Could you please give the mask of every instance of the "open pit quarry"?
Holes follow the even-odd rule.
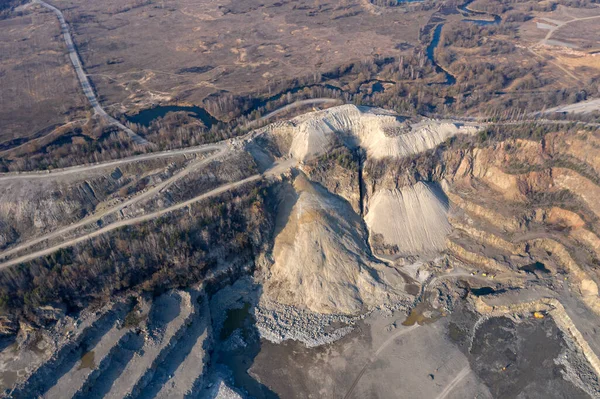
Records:
[[[82,261],[98,267],[93,258],[105,246],[127,253],[118,233],[152,237],[157,251],[172,251],[189,241],[197,243],[170,264],[169,255],[160,259],[166,266],[128,286],[103,285],[92,297],[70,299],[69,307],[55,300],[2,317],[2,350],[0,354],[0,382],[5,398],[291,398],[320,397],[345,398],[600,398],[600,296],[600,134],[592,129],[547,131],[542,137],[510,132],[482,139],[483,124],[401,116],[381,109],[342,105],[275,123],[237,138],[184,153],[156,153],[105,165],[99,164],[45,174],[25,173],[0,176],[0,264],[7,293],[20,296],[19,273],[29,267],[39,271],[49,264],[67,274]],[[212,264],[200,272],[188,265],[178,274],[159,274],[186,264],[199,250]],[[86,289],[92,293],[107,277],[89,274]],[[162,239],[161,232],[189,226],[195,227]],[[223,238],[210,238],[209,230],[225,226]],[[103,239],[89,251],[86,242]],[[184,279],[194,271],[194,284]],[[260,235],[247,230],[259,225]],[[232,214],[236,203],[244,209]],[[226,216],[237,224],[225,225]]]

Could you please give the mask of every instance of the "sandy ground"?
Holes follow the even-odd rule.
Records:
[[[405,316],[401,311],[389,317],[377,312],[364,321],[356,331],[338,342],[326,347],[309,350],[293,342],[276,345],[265,342],[250,371],[283,398],[293,398],[319,397],[326,398],[365,398],[369,397],[390,398],[440,398],[491,397],[485,385],[471,372],[468,359],[446,336],[447,319],[426,325],[402,326]]]
[[[447,218],[448,201],[441,190],[433,184],[429,185],[420,182],[415,185],[392,190],[384,189],[375,192],[368,205],[369,209],[365,217],[365,221],[370,231],[372,241],[375,234],[381,234],[386,245],[397,246],[397,254],[405,256],[441,252],[445,247],[445,240],[450,231],[450,227]]]
[[[600,111],[600,99],[591,99],[593,100],[585,101],[573,104],[556,107],[545,110],[544,113],[568,113],[583,114],[590,113],[596,111]]]
[[[293,341],[288,341],[278,345],[263,341],[249,373],[282,398],[501,398],[515,397],[542,398],[588,398],[594,395],[587,392],[591,376],[589,365],[565,338],[551,318],[536,319],[530,314],[511,319],[506,317],[482,318],[461,305],[452,313],[439,318],[424,319],[412,325],[401,311],[392,314],[376,311],[359,324],[355,331],[331,345],[309,349]]]

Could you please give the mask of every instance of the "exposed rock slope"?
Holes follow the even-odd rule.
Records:
[[[305,161],[325,153],[337,146],[341,142],[352,148],[359,146],[365,149],[368,156],[378,159],[388,157],[400,157],[421,152],[434,147],[448,138],[460,133],[471,134],[478,130],[475,125],[467,126],[451,122],[426,120],[416,123],[409,122],[389,111],[375,108],[358,107],[353,105],[345,105],[321,111],[306,114],[293,119],[286,123],[273,125],[270,129],[274,135],[286,136],[289,144],[289,154],[300,161]]]
[[[293,189],[289,186],[282,195],[288,195],[279,208],[278,223],[282,228],[275,238],[273,254],[274,263],[270,270],[270,275],[265,285],[265,294],[277,302],[303,307],[322,313],[334,313],[355,314],[366,308],[377,304],[394,295],[400,281],[390,284],[390,278],[397,277],[392,269],[376,262],[372,257],[366,242],[366,233],[361,220],[348,203],[307,180],[303,175],[299,175],[294,181]]]
[[[441,190],[430,184],[419,182],[417,184],[399,189],[383,189],[376,192],[369,202],[369,211],[364,218],[371,233],[371,241],[385,253],[404,256],[436,253],[444,250],[446,236],[450,231],[450,225],[447,219],[447,203]]]

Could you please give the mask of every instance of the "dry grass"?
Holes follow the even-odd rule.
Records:
[[[84,116],[87,106],[74,72],[67,57],[57,21],[51,14],[32,13],[0,21],[0,142],[44,133],[39,131],[46,129],[52,131],[51,127]]]
[[[376,55],[400,55],[400,51],[395,48],[399,42],[417,43],[419,27],[425,24],[432,12],[416,12],[406,19],[400,11],[393,10],[381,15],[374,15],[364,8],[361,2],[352,0],[342,3],[333,0],[316,3],[312,1],[268,1],[260,3],[254,0],[242,2],[225,0],[212,1],[166,0],[115,13],[126,6],[121,1],[107,0],[88,2],[61,0],[55,5],[68,11],[65,15],[72,23],[84,63],[100,93],[108,103],[123,103],[127,109],[145,106],[151,102],[177,98],[186,102],[199,103],[208,95],[224,91],[237,94],[265,91],[274,82],[312,75],[316,72],[325,72],[348,61],[366,59]]]

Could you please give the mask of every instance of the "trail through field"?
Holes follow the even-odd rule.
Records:
[[[84,93],[96,114],[100,116],[111,125],[116,126],[128,134],[134,143],[142,145],[149,144],[148,141],[135,133],[130,129],[108,114],[102,107],[98,101],[91,84],[85,72],[73,40],[67,23],[62,12],[57,8],[41,0],[33,0],[33,2],[39,4],[53,12],[58,18],[71,61],[75,70]]]

